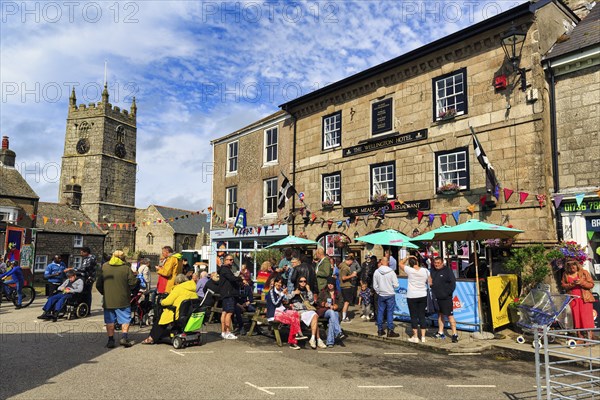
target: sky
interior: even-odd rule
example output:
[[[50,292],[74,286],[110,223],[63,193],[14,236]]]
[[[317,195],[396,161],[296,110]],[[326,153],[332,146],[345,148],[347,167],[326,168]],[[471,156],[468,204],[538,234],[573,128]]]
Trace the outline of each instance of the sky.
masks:
[[[524,0],[470,1],[248,1],[228,2],[206,1],[1,1],[0,43],[0,81],[3,89],[0,107],[0,135],[10,136],[10,146],[17,154],[17,168],[43,201],[56,202],[70,91],[75,86],[78,104],[100,101],[106,66],[108,87],[112,104],[128,110],[134,95],[137,103],[137,163],[136,207],[142,208],[155,204],[191,210],[201,210],[210,206],[212,178],[212,140],[226,135],[279,110],[278,105],[374,66],[516,6]]]

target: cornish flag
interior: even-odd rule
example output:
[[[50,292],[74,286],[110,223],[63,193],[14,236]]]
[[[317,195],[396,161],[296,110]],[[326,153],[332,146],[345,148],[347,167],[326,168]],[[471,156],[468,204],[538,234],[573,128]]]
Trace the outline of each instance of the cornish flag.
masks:
[[[478,160],[481,166],[485,169],[486,173],[486,189],[488,193],[496,193],[496,191],[499,186],[499,184],[496,177],[494,168],[489,161],[480,143],[478,140],[472,127],[470,127],[473,138],[473,144],[475,153]]]
[[[282,174],[284,178],[279,192],[278,201],[278,209],[283,209],[288,199],[292,197],[296,193],[295,189],[291,183],[286,176]]]

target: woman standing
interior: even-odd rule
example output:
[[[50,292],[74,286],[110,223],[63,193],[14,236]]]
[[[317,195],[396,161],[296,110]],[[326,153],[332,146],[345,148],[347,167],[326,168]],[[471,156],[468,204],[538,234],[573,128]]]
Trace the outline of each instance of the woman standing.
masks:
[[[566,289],[569,295],[578,296],[572,300],[570,304],[573,317],[574,323],[576,329],[590,329],[587,333],[589,339],[592,339],[592,330],[595,326],[593,318],[593,306],[592,304],[595,300],[590,289],[594,288],[594,283],[588,271],[584,270],[578,261],[573,260],[566,262],[566,266],[561,283],[563,288]],[[579,331],[577,333],[580,338],[583,338],[583,334]],[[584,341],[578,341],[580,345]]]
[[[409,256],[400,261],[399,268],[407,274],[408,278],[407,300],[411,321],[411,325],[413,332],[413,336],[407,340],[414,343],[425,342],[426,330],[426,317],[425,317],[427,302],[427,282],[430,275],[428,270],[420,266],[418,259],[414,256]],[[418,330],[419,326],[421,331],[421,337],[419,341]],[[406,265],[407,261],[409,265]]]

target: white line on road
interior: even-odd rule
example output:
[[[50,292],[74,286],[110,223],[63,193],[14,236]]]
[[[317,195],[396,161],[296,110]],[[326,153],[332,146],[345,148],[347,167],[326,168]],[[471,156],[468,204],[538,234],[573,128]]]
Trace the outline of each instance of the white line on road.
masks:
[[[356,386],[359,388],[379,389],[390,388],[403,388],[403,386],[399,385],[389,385],[385,386]]]
[[[292,390],[301,389],[309,389],[309,387],[307,386],[299,386],[295,387],[262,387],[262,389],[273,389],[271,390],[278,389],[294,389]]]
[[[282,351],[246,351],[246,353],[252,354],[256,354],[258,353],[262,354],[267,353],[282,353]]]
[[[244,383],[256,389],[264,392],[270,395],[274,395],[274,393],[257,386],[249,382],[246,382]]]
[[[418,355],[418,353],[410,353],[394,352],[387,352],[383,354],[386,355]]]
[[[454,388],[494,388],[497,386],[495,385],[446,385],[447,387]]]
[[[325,354],[352,354],[353,352],[335,351],[318,351],[318,353]]]
[[[468,356],[481,355],[481,353],[450,353],[447,355],[452,356]]]
[[[183,357],[185,357],[185,355],[176,351],[171,349],[170,351],[174,353]]]

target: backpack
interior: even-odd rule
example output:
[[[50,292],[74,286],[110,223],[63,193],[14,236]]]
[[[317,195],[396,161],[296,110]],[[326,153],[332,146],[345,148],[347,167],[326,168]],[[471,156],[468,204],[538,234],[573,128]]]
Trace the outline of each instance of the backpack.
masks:
[[[146,289],[148,285],[142,273],[140,272],[139,271],[140,265],[138,264],[136,268],[137,278],[139,282],[139,285],[141,289]]]

